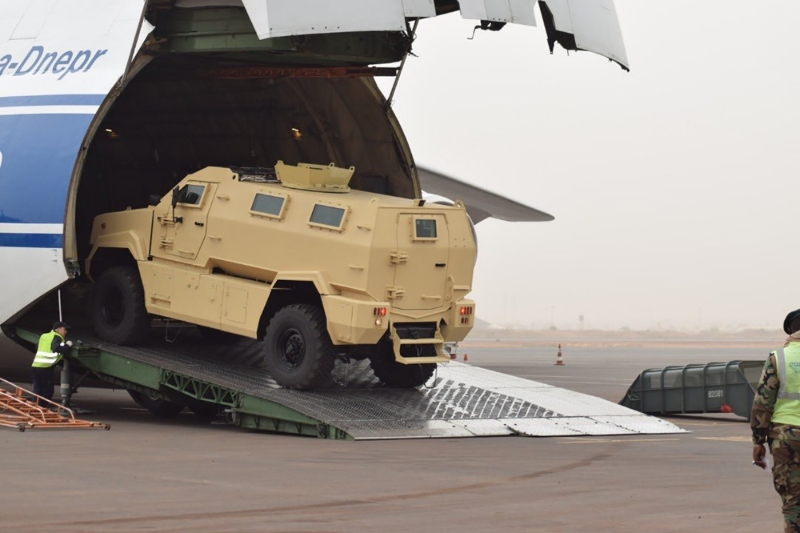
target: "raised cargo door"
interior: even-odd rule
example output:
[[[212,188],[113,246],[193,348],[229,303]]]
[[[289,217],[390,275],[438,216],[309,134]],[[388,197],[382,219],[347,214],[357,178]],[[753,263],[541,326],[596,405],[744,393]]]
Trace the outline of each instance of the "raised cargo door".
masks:
[[[178,194],[178,202],[175,208],[172,220],[167,219],[167,223],[162,225],[164,233],[161,242],[165,254],[187,259],[195,259],[205,238],[208,214],[214,198],[216,183],[190,182],[183,184]]]
[[[398,225],[398,249],[393,253],[391,261],[395,264],[395,289],[402,289],[402,295],[393,299],[393,306],[405,310],[421,310],[432,309],[443,306],[445,302],[449,264],[449,234],[445,215],[427,215],[401,214]]]

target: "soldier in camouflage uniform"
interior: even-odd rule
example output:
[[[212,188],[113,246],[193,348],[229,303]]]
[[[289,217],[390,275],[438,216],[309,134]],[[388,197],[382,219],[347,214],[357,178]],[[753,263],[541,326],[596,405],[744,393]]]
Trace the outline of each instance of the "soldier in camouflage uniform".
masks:
[[[785,533],[800,533],[800,309],[788,314],[784,322],[784,331],[789,335],[783,348],[771,353],[765,363],[753,403],[750,421],[753,441],[753,463],[763,468],[767,466],[765,444],[769,444],[774,464],[772,469],[775,489],[782,499]]]

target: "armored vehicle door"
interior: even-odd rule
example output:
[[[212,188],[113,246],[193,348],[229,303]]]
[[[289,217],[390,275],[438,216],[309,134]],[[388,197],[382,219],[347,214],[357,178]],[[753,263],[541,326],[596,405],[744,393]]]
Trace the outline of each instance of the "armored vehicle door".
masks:
[[[177,191],[177,202],[174,208],[172,217],[162,217],[161,224],[160,246],[153,249],[161,249],[165,254],[187,259],[195,259],[205,238],[208,214],[215,195],[216,184],[211,183],[188,181]]]
[[[442,307],[445,303],[448,274],[449,248],[449,235],[446,217],[442,215],[401,214],[398,226],[398,248],[391,260],[397,265],[395,271],[395,289],[403,293],[393,300],[393,306],[402,309],[431,309]]]

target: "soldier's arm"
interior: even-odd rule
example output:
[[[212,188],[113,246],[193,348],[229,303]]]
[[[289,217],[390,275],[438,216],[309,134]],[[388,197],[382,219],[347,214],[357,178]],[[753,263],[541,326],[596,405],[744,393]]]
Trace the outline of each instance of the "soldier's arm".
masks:
[[[777,376],[777,369],[775,356],[771,353],[764,365],[753,403],[750,420],[750,424],[752,432],[752,440],[755,445],[761,445],[767,442],[772,417],[779,387],[779,382]]]
[[[58,337],[54,337],[51,347],[51,352],[56,353],[64,355],[70,353],[71,347],[66,344]]]

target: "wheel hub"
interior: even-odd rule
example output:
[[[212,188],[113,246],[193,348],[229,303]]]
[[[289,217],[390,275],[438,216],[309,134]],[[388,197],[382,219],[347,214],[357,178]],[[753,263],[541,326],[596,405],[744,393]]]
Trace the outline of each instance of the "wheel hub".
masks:
[[[295,327],[285,331],[281,337],[280,348],[281,360],[286,366],[292,369],[297,368],[303,361],[305,354],[305,342],[301,333]]]

